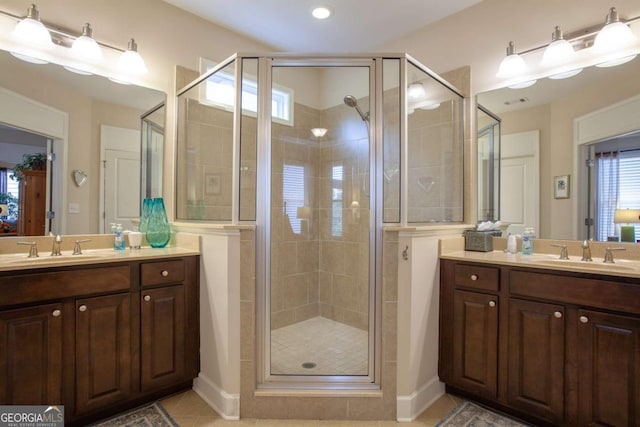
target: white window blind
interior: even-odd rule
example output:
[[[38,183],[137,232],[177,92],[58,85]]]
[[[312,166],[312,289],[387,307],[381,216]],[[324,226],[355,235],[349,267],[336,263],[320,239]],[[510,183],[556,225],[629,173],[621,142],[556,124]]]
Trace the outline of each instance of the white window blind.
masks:
[[[619,156],[619,209],[640,209],[640,150],[622,151]],[[635,235],[640,237],[640,224],[633,224],[635,227]]]
[[[332,167],[332,236],[337,237],[342,236],[343,232],[343,165],[336,165]]]
[[[297,234],[301,234],[301,219],[297,216],[298,208],[304,207],[305,197],[305,166],[286,164],[283,167],[283,194],[284,210],[289,219],[293,232]]]

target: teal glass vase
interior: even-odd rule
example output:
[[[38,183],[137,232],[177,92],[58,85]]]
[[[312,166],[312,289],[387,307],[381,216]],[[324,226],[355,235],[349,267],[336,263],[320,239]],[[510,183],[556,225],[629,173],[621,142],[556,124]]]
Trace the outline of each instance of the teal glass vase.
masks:
[[[153,198],[145,198],[143,201],[142,210],[140,218],[139,226],[138,231],[144,234],[146,233],[153,203]]]
[[[147,241],[152,248],[162,248],[166,246],[170,240],[171,234],[170,227],[166,213],[163,200],[162,198],[155,198],[153,200],[146,231],[146,237]]]

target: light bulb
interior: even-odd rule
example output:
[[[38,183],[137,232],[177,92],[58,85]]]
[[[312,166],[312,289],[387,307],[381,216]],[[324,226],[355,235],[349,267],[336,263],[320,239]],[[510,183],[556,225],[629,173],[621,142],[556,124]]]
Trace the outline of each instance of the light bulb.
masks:
[[[97,63],[101,61],[103,57],[102,51],[96,40],[92,38],[92,29],[89,23],[86,23],[83,27],[82,33],[73,43],[71,49],[72,54],[77,58],[83,60],[94,63]]]
[[[128,49],[121,54],[117,64],[118,69],[124,74],[133,75],[139,75],[146,74],[148,71],[143,59],[137,51],[137,45],[134,39],[130,39],[128,46]]]
[[[418,100],[423,98],[426,96],[426,92],[422,83],[418,82],[413,82],[415,83],[410,84],[408,88],[407,95],[409,99],[414,100]]]
[[[514,42],[509,42],[507,49],[507,55],[502,61],[497,72],[496,77],[501,78],[511,78],[516,77],[523,74],[526,70],[526,65],[522,57],[515,52]]]
[[[49,32],[39,19],[39,13],[36,6],[33,4],[28,8],[27,16],[18,23],[14,29],[11,36],[14,41],[28,45],[33,47],[37,47],[43,49],[49,49],[53,47],[53,43]]]

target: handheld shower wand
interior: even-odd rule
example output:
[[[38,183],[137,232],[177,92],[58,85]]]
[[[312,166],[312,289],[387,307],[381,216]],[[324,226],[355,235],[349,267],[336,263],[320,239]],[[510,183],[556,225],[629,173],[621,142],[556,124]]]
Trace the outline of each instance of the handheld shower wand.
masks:
[[[356,109],[356,110],[364,122],[369,122],[369,113],[363,113],[361,109],[359,107],[357,103],[357,99],[353,96],[352,95],[348,95],[344,97],[344,103],[348,106]]]

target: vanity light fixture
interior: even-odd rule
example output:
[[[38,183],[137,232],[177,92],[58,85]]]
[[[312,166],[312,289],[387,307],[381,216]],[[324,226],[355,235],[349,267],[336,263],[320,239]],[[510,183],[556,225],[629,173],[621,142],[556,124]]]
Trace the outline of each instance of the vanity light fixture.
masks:
[[[71,53],[77,58],[96,63],[100,62],[103,58],[102,50],[96,41],[93,37],[93,31],[89,22],[84,24],[81,35],[77,38],[76,38],[71,47]]]
[[[596,65],[600,67],[617,65],[630,61],[637,55],[640,48],[637,44],[637,39],[629,25],[640,20],[640,16],[622,21],[619,17],[617,10],[613,7],[609,10],[604,27],[599,24],[594,26],[575,31],[565,37],[559,27],[555,28],[550,43],[520,52],[516,52],[513,43],[509,43],[506,56],[501,63],[496,77],[515,82],[508,87],[513,88],[527,87],[536,80],[527,79],[527,74],[534,75],[545,75],[553,79],[567,78],[577,74],[586,66]],[[528,69],[523,56],[545,49],[538,68],[532,71]],[[528,80],[523,83],[518,80]]]
[[[146,74],[148,71],[141,55],[137,51],[137,44],[133,38],[129,41],[127,50],[120,55],[117,66],[122,73],[130,75],[139,75]]]
[[[598,52],[606,53],[619,48],[621,46],[627,46],[633,44],[637,39],[631,30],[628,25],[624,24],[620,21],[618,13],[615,7],[611,7],[607,15],[604,27],[598,33],[594,41],[594,49]],[[619,65],[630,61],[636,57],[636,55],[628,55],[622,57],[606,61],[596,65],[599,67],[609,67]]]
[[[40,21],[39,12],[35,4],[32,4],[28,9],[26,16],[17,23],[10,36],[14,42],[36,49],[48,50],[52,49],[54,45],[50,33],[43,23]],[[27,55],[12,51],[11,54],[19,59],[36,64],[45,64],[48,62],[41,59],[34,55]]]
[[[325,128],[312,128],[311,131],[315,138],[320,138],[324,137],[328,130]]]
[[[45,25],[40,21],[39,12],[36,5],[32,4],[28,9],[26,17],[19,21],[12,32],[12,38],[18,42],[41,48],[49,48],[53,47],[51,35]]]
[[[541,63],[542,66],[547,67],[557,67],[567,62],[574,61],[575,53],[573,46],[563,37],[563,33],[559,26],[556,26],[552,35],[552,41],[545,49]],[[551,75],[549,78],[554,79],[562,79],[571,77],[576,75],[582,71],[582,67],[576,69],[572,69]]]
[[[6,38],[10,45],[8,49],[15,57],[32,63],[43,64],[50,62],[56,63],[71,71],[81,74],[89,74],[96,73],[108,76],[113,75],[118,76],[111,80],[126,84],[131,78],[136,78],[148,72],[143,59],[137,51],[137,46],[134,39],[129,40],[127,50],[100,42],[93,38],[91,25],[86,23],[79,34],[49,23],[43,23],[40,19],[39,12],[35,4],[31,4],[27,12],[27,16],[23,18],[6,11],[0,10],[0,18],[8,19],[17,23],[11,34],[0,34],[0,39]]]
[[[507,47],[506,52],[506,57],[502,61],[497,72],[496,77],[505,79],[515,77],[522,74],[526,71],[526,65],[524,59],[520,55],[515,52],[515,46],[513,41],[510,41]]]

